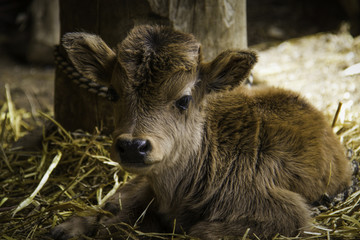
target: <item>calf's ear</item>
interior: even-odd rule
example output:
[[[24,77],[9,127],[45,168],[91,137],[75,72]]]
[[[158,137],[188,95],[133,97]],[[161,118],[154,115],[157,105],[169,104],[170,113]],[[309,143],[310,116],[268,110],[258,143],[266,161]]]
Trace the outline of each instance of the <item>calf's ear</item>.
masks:
[[[243,51],[227,50],[218,55],[214,60],[208,63],[201,64],[200,69],[200,76],[205,88],[205,92],[216,92],[221,91],[227,89],[231,89],[239,85],[249,76],[250,72],[254,65],[257,61],[257,56],[255,52],[246,50]]]
[[[85,77],[98,82],[106,84],[109,84],[116,59],[116,55],[114,51],[108,47],[106,43],[98,36],[93,34],[78,32],[72,32],[64,35],[61,40],[61,45],[65,50],[71,63],[74,65],[75,69]]]

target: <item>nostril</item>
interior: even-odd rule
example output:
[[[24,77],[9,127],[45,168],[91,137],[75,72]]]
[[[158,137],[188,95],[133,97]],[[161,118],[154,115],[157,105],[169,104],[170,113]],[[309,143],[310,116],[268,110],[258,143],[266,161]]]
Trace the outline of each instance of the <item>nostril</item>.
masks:
[[[148,154],[151,150],[151,145],[150,141],[146,140],[135,140],[135,143],[138,147],[137,148],[140,154],[144,155]]]
[[[123,146],[118,145],[118,150],[120,153],[124,153],[125,152],[125,148],[121,147]]]
[[[130,140],[122,139],[118,139],[116,143],[117,150],[121,153],[125,153],[126,149],[128,149],[131,144],[131,141]]]

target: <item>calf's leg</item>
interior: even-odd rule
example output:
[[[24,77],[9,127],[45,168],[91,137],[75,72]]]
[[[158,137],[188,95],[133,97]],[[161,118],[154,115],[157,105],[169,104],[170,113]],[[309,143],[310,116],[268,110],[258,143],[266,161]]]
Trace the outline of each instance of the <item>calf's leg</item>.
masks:
[[[155,205],[153,201],[153,194],[147,183],[142,178],[135,178],[124,186],[110,199],[106,203],[103,209],[111,214],[100,214],[96,216],[86,216],[86,213],[82,214],[84,217],[77,216],[73,217],[61,224],[57,226],[52,230],[51,234],[54,239],[64,240],[83,235],[92,236],[99,232],[102,234],[108,234],[108,230],[114,229],[114,226],[121,223],[125,223],[132,226],[138,224],[141,226],[140,230],[155,229],[160,229],[160,224],[156,221],[157,219],[154,212]],[[145,212],[145,216],[144,221],[137,221],[142,219],[139,217]]]
[[[255,234],[262,239],[270,239],[278,233],[288,236],[292,236],[296,235],[300,232],[306,230],[308,226],[310,218],[310,213],[304,199],[298,194],[284,189],[276,188],[271,190],[264,196],[259,193],[256,200],[252,201],[255,205],[251,207],[252,209],[246,212],[235,220],[231,220],[205,221],[199,222],[190,229],[190,236],[198,237],[202,239],[218,239],[222,238],[227,239],[238,239],[236,238],[244,235],[249,228],[249,235]]]

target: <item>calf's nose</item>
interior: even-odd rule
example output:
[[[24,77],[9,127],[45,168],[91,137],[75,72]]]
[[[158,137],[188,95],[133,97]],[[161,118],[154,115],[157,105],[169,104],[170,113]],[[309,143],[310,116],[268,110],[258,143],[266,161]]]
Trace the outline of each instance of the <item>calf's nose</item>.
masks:
[[[142,139],[123,139],[121,138],[116,140],[116,148],[119,154],[122,163],[144,163],[144,161],[146,157],[151,150],[152,149],[150,141]]]

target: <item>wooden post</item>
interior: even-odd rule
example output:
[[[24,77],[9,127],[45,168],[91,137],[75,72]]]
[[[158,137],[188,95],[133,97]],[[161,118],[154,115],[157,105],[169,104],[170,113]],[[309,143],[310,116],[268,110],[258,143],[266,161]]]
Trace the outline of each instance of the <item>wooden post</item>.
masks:
[[[201,42],[203,50],[204,58],[209,61],[216,57],[220,52],[230,48],[242,49],[247,47],[246,14],[246,0],[180,0],[160,1],[161,2],[166,2],[169,4],[155,4],[160,0],[149,0],[154,10],[160,15],[169,19],[175,29],[185,32],[194,34],[197,39]]]
[[[185,32],[193,33],[202,44],[203,53],[206,60],[210,60],[220,52],[229,48],[246,48],[247,44],[245,0],[226,0],[220,1],[212,0],[96,0],[60,0],[60,13],[61,35],[67,32],[84,31],[99,34],[110,47],[115,47],[118,42],[122,41],[134,26],[142,24],[151,24],[168,25]],[[112,107],[111,102],[85,90],[80,88],[57,68],[55,80],[55,97],[54,108],[56,120],[69,130],[82,129],[91,132],[97,127],[107,134],[113,130]]]

